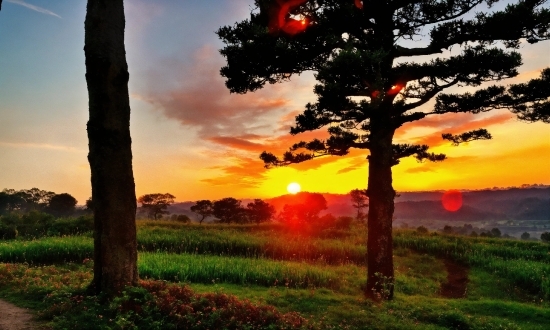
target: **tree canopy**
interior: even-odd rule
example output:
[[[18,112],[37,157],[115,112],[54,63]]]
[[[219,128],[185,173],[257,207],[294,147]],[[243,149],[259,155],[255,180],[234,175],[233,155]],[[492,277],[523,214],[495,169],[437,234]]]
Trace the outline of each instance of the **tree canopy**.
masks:
[[[259,156],[267,167],[288,165],[327,155],[341,156],[349,153],[352,148],[368,150],[369,171],[367,192],[369,199],[368,230],[368,268],[366,294],[372,297],[389,299],[393,296],[392,225],[395,192],[392,186],[392,168],[404,157],[414,157],[419,161],[443,161],[447,156],[429,152],[429,146],[393,142],[395,131],[404,124],[448,113],[481,113],[497,109],[508,109],[523,121],[550,121],[550,69],[543,70],[540,77],[524,83],[505,86],[485,84],[517,76],[523,59],[517,50],[523,42],[536,43],[550,38],[550,10],[544,6],[546,0],[517,0],[500,9],[494,6],[504,2],[499,0],[396,0],[389,1],[299,0],[255,0],[256,9],[251,12],[250,18],[219,29],[217,33],[225,45],[221,52],[228,62],[221,70],[230,91],[236,93],[252,92],[270,84],[287,81],[294,75],[313,70],[318,84],[313,88],[318,101],[306,105],[289,133],[296,134],[328,127],[329,138],[297,142],[281,158],[266,151]],[[442,137],[454,144],[492,138],[484,127],[454,135],[443,131]],[[480,88],[476,92],[442,93],[452,87]],[[443,50],[459,47],[451,55]]]
[[[198,221],[201,225],[204,220],[204,219],[208,217],[213,215],[212,202],[209,200],[200,200],[196,202],[196,204],[190,207],[190,210],[195,213],[201,216],[201,219]]]
[[[138,198],[138,203],[142,203],[142,209],[146,211],[149,217],[153,219],[157,219],[164,214],[170,214],[167,210],[168,206],[174,203],[175,196],[168,193],[163,194],[161,193],[156,193],[150,194],[143,195]]]

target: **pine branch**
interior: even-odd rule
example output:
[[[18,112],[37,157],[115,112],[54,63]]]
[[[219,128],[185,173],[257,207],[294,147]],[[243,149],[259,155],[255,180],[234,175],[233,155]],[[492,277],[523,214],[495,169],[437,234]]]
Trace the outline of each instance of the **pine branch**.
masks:
[[[434,111],[427,114],[459,113],[463,113],[467,112],[476,113],[484,112],[496,109],[507,109],[516,114],[519,119],[530,122],[541,121],[546,123],[550,123],[550,67],[542,70],[540,78],[533,79],[526,83],[520,84],[512,84],[507,87],[499,86],[491,86],[485,89],[479,90],[474,93],[454,94],[442,94],[437,96]]]
[[[443,49],[447,49],[456,44],[462,44],[468,42],[474,42],[491,43],[498,40],[503,40],[508,47],[518,47],[520,39],[525,38],[530,44],[550,39],[550,10],[546,8],[535,9],[546,2],[546,0],[526,0],[512,5],[508,5],[504,11],[500,11],[490,14],[478,13],[474,19],[465,21],[461,19],[454,20],[437,25],[430,31],[431,43],[425,48],[408,48],[396,46],[394,51],[395,57],[426,55],[441,53]],[[426,24],[410,26],[412,30]]]
[[[446,159],[446,155],[442,154],[428,153],[429,146],[425,145],[398,144],[397,144],[392,145],[393,155],[393,165],[399,164],[399,159],[407,157],[413,156],[418,160],[416,161],[422,162],[426,160],[434,162],[442,161]]]
[[[467,85],[476,86],[484,82],[494,80],[499,80],[516,76],[517,72],[516,68],[521,65],[521,55],[514,51],[505,51],[501,49],[493,48],[488,49],[482,45],[471,47],[465,49],[462,54],[446,59],[437,59],[430,62],[421,64],[413,63],[404,63],[400,64],[393,69],[394,81],[406,82],[423,79],[423,78],[438,79],[448,82],[456,79],[459,83]]]
[[[477,129],[457,135],[454,135],[450,133],[445,133],[441,135],[443,139],[451,141],[454,146],[457,146],[462,143],[470,142],[476,140],[488,140],[492,139],[491,134],[485,129]]]

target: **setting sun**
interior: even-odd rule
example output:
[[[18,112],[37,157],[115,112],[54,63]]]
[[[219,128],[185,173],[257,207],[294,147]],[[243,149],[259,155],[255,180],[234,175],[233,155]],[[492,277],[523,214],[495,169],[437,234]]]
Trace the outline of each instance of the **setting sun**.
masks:
[[[290,183],[287,187],[287,191],[292,194],[295,194],[301,191],[301,188],[299,184],[294,182],[292,183]]]

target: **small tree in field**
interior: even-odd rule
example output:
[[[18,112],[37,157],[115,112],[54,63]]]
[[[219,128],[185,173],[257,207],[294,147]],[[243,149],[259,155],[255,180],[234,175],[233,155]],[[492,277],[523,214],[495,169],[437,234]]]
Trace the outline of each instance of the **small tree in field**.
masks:
[[[191,206],[190,210],[195,213],[201,216],[199,223],[202,224],[203,220],[208,217],[213,215],[213,205],[211,201],[209,200],[198,200],[195,205]]]
[[[247,216],[249,221],[258,224],[269,221],[272,219],[276,212],[274,207],[270,204],[260,199],[255,199],[254,202],[247,204]]]
[[[367,192],[369,200],[367,244],[368,258],[366,295],[392,299],[394,278],[392,226],[395,192],[392,185],[392,167],[398,164],[401,158],[413,156],[419,161],[443,161],[446,155],[430,153],[428,145],[394,144],[395,131],[404,124],[448,113],[481,113],[496,109],[509,109],[522,120],[550,122],[550,69],[545,69],[540,77],[525,84],[485,87],[473,93],[441,94],[445,89],[452,87],[478,87],[483,83],[518,76],[517,68],[522,64],[521,55],[512,49],[520,47],[520,39],[533,43],[549,39],[550,9],[542,7],[545,0],[517,0],[498,11],[490,8],[500,0],[292,0],[254,0],[258,9],[251,12],[250,18],[234,25],[220,28],[217,33],[226,45],[221,51],[228,61],[221,71],[231,92],[242,93],[258,90],[265,85],[289,80],[293,75],[315,70],[318,84],[314,87],[318,102],[306,104],[304,112],[296,117],[296,124],[289,133],[296,134],[328,127],[329,139],[305,141],[293,145],[281,159],[265,151],[261,156],[267,167],[288,165],[327,155],[343,156],[353,148],[369,151]],[[455,144],[492,137],[484,128],[455,135],[443,133],[443,137]],[[403,41],[420,39],[425,36],[429,39],[427,46],[411,47]],[[420,58],[418,62],[410,60],[417,56],[431,55],[433,59]],[[452,54],[438,55],[454,46]],[[428,102],[435,98],[435,106],[430,110]]]
[[[528,232],[524,232],[523,234],[522,232],[521,238],[522,240],[526,240],[530,239],[530,234]]]
[[[73,196],[67,193],[63,193],[61,194],[57,194],[52,197],[48,202],[47,211],[52,214],[56,216],[68,216],[74,212],[77,201]]]
[[[540,237],[541,241],[546,242],[550,242],[550,232],[543,232]]]
[[[217,218],[223,223],[232,223],[230,222],[242,223],[246,218],[245,209],[241,205],[241,201],[231,197],[220,199],[214,202],[212,207],[213,211],[213,215]]]
[[[352,206],[357,209],[357,213],[356,218],[357,220],[361,221],[366,218],[364,212],[363,214],[363,209],[367,207],[368,207],[368,201],[367,190],[355,189],[354,189],[349,192],[352,202]]]
[[[149,217],[156,220],[164,214],[168,214],[170,213],[166,210],[168,206],[174,203],[175,196],[168,193],[164,194],[157,193],[153,194],[147,194],[139,197],[137,202],[142,204],[142,208],[147,211]]]

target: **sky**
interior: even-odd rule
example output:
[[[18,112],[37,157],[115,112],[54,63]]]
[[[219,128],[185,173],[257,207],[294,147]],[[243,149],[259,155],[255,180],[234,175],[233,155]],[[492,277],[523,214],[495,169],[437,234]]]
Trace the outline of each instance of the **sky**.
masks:
[[[367,166],[365,151],[355,150],[345,157],[325,157],[283,168],[265,169],[259,155],[264,149],[279,155],[297,141],[326,136],[325,130],[290,136],[289,128],[308,102],[315,102],[313,73],[307,72],[285,83],[267,86],[258,92],[241,95],[229,93],[219,72],[225,61],[218,51],[223,45],[214,32],[220,27],[248,18],[253,5],[253,0],[126,0],[125,4],[126,22],[126,48],[130,74],[131,126],[134,174],[137,196],[150,193],[172,193],[178,201],[228,198],[268,198],[285,194],[288,183],[298,182],[305,191],[339,193],[366,188]],[[27,189],[34,187],[59,193],[68,192],[82,204],[91,196],[90,171],[87,156],[86,122],[88,114],[83,45],[86,0],[4,0],[0,14],[0,188]],[[393,168],[394,188],[398,191],[465,189],[517,186],[524,184],[550,184],[550,130],[548,124],[520,122],[508,111],[495,111],[481,115],[461,114],[443,115],[404,125],[396,133],[396,143],[427,143],[433,152],[445,152],[449,159],[440,163],[419,163],[413,159],[404,159]],[[541,69],[550,66],[550,41],[531,45],[523,43],[520,48],[524,64],[520,69],[520,75],[502,83],[519,83],[538,76]],[[494,138],[488,141],[477,141],[455,147],[441,139],[441,132],[458,133],[481,127],[487,128]],[[454,46],[443,55],[459,54],[459,48]],[[473,90],[464,88],[453,92]]]

